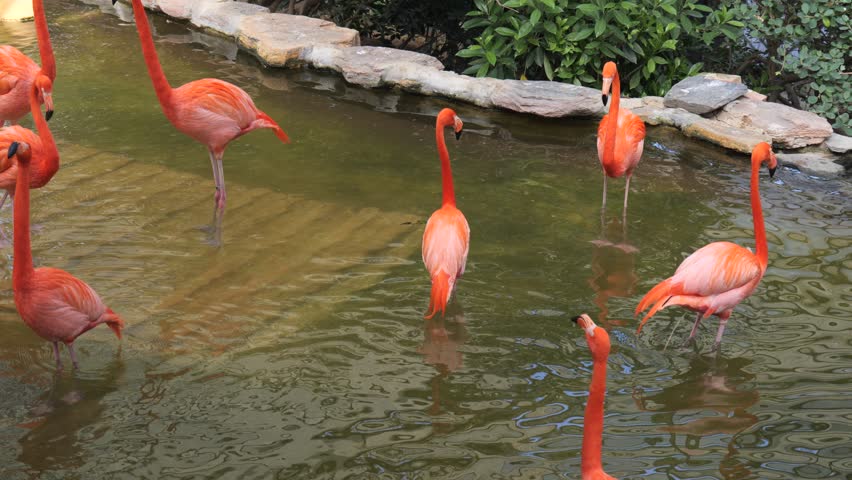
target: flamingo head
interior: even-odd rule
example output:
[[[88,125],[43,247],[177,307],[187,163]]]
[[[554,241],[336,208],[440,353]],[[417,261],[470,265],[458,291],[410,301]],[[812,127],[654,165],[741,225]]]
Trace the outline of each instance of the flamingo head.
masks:
[[[764,142],[761,142],[754,147],[752,154],[752,163],[757,162],[760,164],[766,163],[769,170],[770,178],[773,177],[777,169],[777,158],[768,143]]]
[[[572,318],[572,321],[585,330],[587,342],[592,355],[595,360],[604,360],[608,357],[610,350],[610,342],[608,332],[602,328],[598,327],[591,318],[590,316],[585,313]]]
[[[17,156],[19,163],[28,164],[31,158],[31,151],[30,147],[27,143],[23,142],[19,142],[15,141],[10,144],[7,150],[7,159],[11,159],[12,157]]]
[[[442,128],[452,126],[457,140],[460,139],[463,132],[463,122],[452,109],[444,108],[439,113],[437,120],[438,126]]]
[[[602,85],[602,101],[605,106],[607,104],[608,98],[613,80],[617,75],[617,68],[615,62],[609,61],[604,65],[602,73],[603,80]]]
[[[52,97],[53,81],[46,75],[40,74],[34,79],[33,87],[36,91],[39,102],[45,104],[45,120],[49,121],[53,115],[54,109]]]

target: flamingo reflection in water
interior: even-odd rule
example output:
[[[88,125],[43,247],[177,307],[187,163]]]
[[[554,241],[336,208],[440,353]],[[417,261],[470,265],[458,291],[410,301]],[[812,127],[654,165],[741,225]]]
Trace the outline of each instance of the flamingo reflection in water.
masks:
[[[601,234],[599,239],[591,241],[594,246],[591,261],[592,274],[587,281],[595,293],[594,302],[599,311],[598,320],[607,329],[611,323],[623,327],[624,321],[609,319],[609,298],[628,298],[632,296],[638,279],[635,273],[635,257],[639,249],[630,244],[627,237],[626,224],[622,224],[621,243],[615,243],[607,239],[607,228],[602,214],[601,221]]]
[[[446,381],[452,373],[462,368],[463,364],[463,354],[460,350],[468,338],[463,312],[457,309],[455,313],[445,317],[437,315],[425,321],[424,328],[424,340],[418,352],[424,355],[423,363],[434,366],[436,373],[431,381],[432,399],[432,404],[429,408],[428,413],[433,416],[440,416],[447,406],[442,404],[442,387],[446,387]],[[451,425],[438,419],[433,419],[433,428],[437,431],[450,431]]]
[[[671,433],[671,443],[688,457],[695,457],[707,454],[709,450],[700,446],[704,437],[720,435],[730,435],[727,445],[728,453],[720,463],[720,472],[725,479],[753,478],[747,465],[736,459],[738,437],[759,421],[758,417],[746,410],[758,402],[760,396],[757,390],[747,386],[755,380],[755,375],[746,371],[752,362],[744,358],[733,359],[698,357],[691,360],[689,370],[675,377],[680,383],[665,388],[646,398],[641,389],[634,390],[633,397],[638,408],[644,411],[658,412],[655,417],[668,416],[668,426],[660,427],[661,431]],[[677,424],[678,419],[692,419],[698,412],[716,411],[719,415],[705,416]],[[677,434],[686,436],[682,445],[678,445]],[[656,405],[649,409],[648,404]]]

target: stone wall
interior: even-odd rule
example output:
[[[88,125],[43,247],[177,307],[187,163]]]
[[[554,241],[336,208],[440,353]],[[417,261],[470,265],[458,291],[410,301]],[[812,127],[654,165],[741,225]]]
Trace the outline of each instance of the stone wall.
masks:
[[[472,77],[444,71],[441,62],[428,55],[389,48],[359,46],[359,32],[320,19],[269,12],[265,7],[227,0],[142,0],[146,7],[232,39],[268,66],[289,68],[306,66],[340,73],[347,82],[367,88],[394,88],[425,95],[440,96],[489,108],[496,108],[546,117],[600,117],[607,112],[601,101],[600,90],[557,82],[505,80]],[[828,121],[816,115],[779,104],[764,102],[765,97],[748,89],[737,75],[702,74],[686,79],[674,86],[664,98],[623,99],[622,105],[632,110],[650,125],[665,125],[677,128],[690,137],[698,138],[725,148],[748,154],[757,143],[764,141],[771,143],[775,149],[797,149],[810,146],[810,150],[779,156],[780,161],[817,176],[835,176],[844,174],[841,155],[852,155],[852,139],[834,134]],[[111,0],[82,0],[88,3],[109,4]],[[116,8],[129,9],[129,5],[116,4]]]

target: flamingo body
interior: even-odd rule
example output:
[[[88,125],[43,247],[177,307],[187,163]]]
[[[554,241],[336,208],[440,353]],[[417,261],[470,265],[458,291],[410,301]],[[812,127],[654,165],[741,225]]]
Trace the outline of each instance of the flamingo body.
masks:
[[[777,161],[768,144],[762,142],[755,147],[752,154],[751,201],[755,234],[756,252],[730,242],[714,242],[699,249],[682,262],[673,276],[659,283],[644,296],[636,308],[636,315],[650,308],[637,329],[637,335],[649,319],[660,310],[670,305],[679,305],[696,312],[697,316],[689,340],[693,340],[701,319],[715,315],[721,319],[714,349],[718,348],[727,322],[735,306],[752,294],[765,273],[768,263],[768,250],[759,191],[758,173],[762,163],[768,163],[771,177],[777,167]]]
[[[643,151],[645,132],[645,125],[639,117],[625,108],[620,108],[617,113],[617,122],[615,130],[609,125],[613,118],[613,113],[606,114],[599,125],[597,147],[599,159],[605,174],[609,177],[614,178],[631,175],[638,164]],[[615,132],[615,141],[614,154],[610,156],[604,154],[604,148],[607,137],[614,130]]]
[[[33,159],[31,165],[29,184],[30,188],[40,188],[46,185],[59,169],[58,153],[53,142],[43,142],[39,135],[26,128],[15,125],[0,129],[0,157],[7,158],[7,152],[10,144],[16,141],[28,143],[31,147]],[[18,164],[14,157],[0,166],[0,189],[4,189],[14,197],[18,168]]]
[[[436,120],[436,142],[441,162],[442,180],[442,206],[430,216],[425,229],[422,242],[422,258],[431,278],[432,286],[430,297],[429,313],[425,317],[430,319],[439,311],[444,314],[446,307],[456,285],[456,281],[464,272],[469,249],[470,229],[466,218],[456,206],[450,162],[444,136],[444,129],[453,126],[457,139],[462,135],[463,123],[452,109],[444,108],[439,113]]]

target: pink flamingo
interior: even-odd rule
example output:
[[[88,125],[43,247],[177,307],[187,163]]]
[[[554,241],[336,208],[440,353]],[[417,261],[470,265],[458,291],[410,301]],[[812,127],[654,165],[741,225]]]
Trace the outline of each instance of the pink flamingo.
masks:
[[[32,159],[29,183],[29,188],[41,188],[51,180],[59,168],[59,154],[46,120],[42,115],[40,108],[39,93],[44,87],[43,82],[48,81],[46,77],[40,75],[30,86],[30,105],[35,124],[38,131],[38,135],[26,128],[15,125],[0,129],[0,155],[9,160],[0,167],[0,188],[6,190],[0,204],[1,209],[10,194],[14,197],[16,184],[18,180],[18,165],[11,157],[6,155],[9,146],[16,141],[26,142],[30,146]]]
[[[626,218],[630,179],[642,155],[645,135],[645,125],[639,117],[625,108],[620,108],[620,80],[615,63],[610,61],[605,64],[603,70],[602,101],[606,105],[610,88],[612,88],[613,100],[608,114],[604,116],[599,126],[598,133],[597,148],[604,175],[602,209],[602,215],[606,208],[607,177],[617,178],[626,175],[626,181],[623,211],[623,218]]]
[[[681,263],[673,276],[659,283],[644,296],[635,310],[636,315],[650,307],[651,308],[638,327],[637,334],[641,332],[643,325],[659,310],[671,305],[680,305],[698,313],[687,343],[693,340],[701,320],[713,315],[719,316],[720,322],[715,341],[714,350],[719,348],[725,327],[734,307],[751,294],[762,279],[768,264],[768,250],[759,191],[759,171],[762,164],[767,162],[771,179],[777,167],[777,160],[768,143],[760,142],[753,150],[751,158],[751,170],[750,191],[755,235],[756,253],[730,242],[716,242],[706,245],[689,256]]]
[[[583,480],[616,480],[611,476],[605,473],[602,467],[602,437],[604,421],[604,402],[606,393],[607,361],[611,346],[607,331],[597,326],[586,313],[571,319],[586,332],[586,338],[593,360],[593,371],[587,404],[584,416],[583,439],[581,454],[581,472]]]
[[[464,272],[469,249],[470,229],[466,219],[460,210],[456,207],[450,161],[444,137],[444,128],[453,126],[457,140],[462,135],[463,123],[453,110],[445,108],[439,112],[436,123],[436,141],[441,161],[443,196],[442,207],[432,214],[427,223],[422,240],[422,257],[432,281],[429,311],[425,318],[430,319],[439,311],[443,315],[457,280]]]
[[[104,304],[97,294],[89,285],[63,270],[45,267],[34,269],[30,241],[30,188],[31,150],[29,144],[14,142],[8,148],[8,157],[17,156],[18,173],[14,209],[14,241],[13,286],[15,302],[18,312],[26,324],[37,334],[52,343],[58,369],[62,367],[59,351],[59,341],[67,345],[75,369],[79,367],[72,343],[81,335],[104,322],[120,340],[124,321]]]
[[[29,96],[30,89],[33,84],[38,83],[39,87],[38,95],[39,105],[46,104],[46,119],[50,120],[53,113],[52,87],[56,77],[56,65],[42,0],[33,0],[34,17],[41,61],[41,67],[19,50],[9,45],[0,45],[0,70],[3,74],[0,80],[0,121],[8,121],[12,124],[16,124],[20,118],[30,111]]]
[[[250,96],[239,87],[219,79],[204,79],[193,81],[177,88],[172,88],[166,78],[158,59],[148,21],[141,0],[132,0],[132,6],[145,62],[157,96],[166,117],[180,131],[208,147],[216,187],[215,200],[217,209],[223,210],[226,202],[225,182],[222,163],[225,148],[229,142],[258,128],[270,128],[283,143],[289,143],[288,137],[275,121],[255,106]]]

